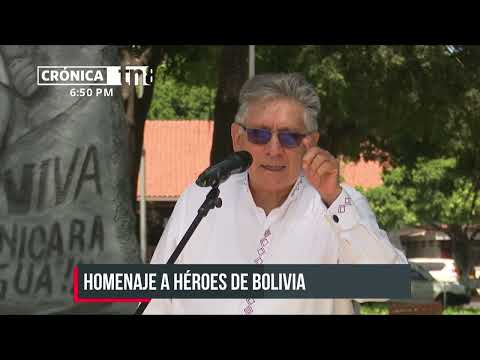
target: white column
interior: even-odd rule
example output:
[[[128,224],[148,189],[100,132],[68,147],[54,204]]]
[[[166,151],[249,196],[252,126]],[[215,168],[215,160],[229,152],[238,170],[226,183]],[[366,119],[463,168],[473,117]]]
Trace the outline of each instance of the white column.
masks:
[[[140,243],[141,259],[145,264],[147,260],[147,237],[146,214],[146,198],[145,194],[146,184],[146,177],[145,154],[145,150],[142,148],[142,152],[140,168]]]
[[[255,45],[249,45],[249,79],[255,76]]]

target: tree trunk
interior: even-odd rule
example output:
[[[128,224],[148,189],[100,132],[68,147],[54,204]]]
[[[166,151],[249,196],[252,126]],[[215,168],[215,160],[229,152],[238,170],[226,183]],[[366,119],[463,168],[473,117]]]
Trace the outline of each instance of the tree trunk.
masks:
[[[472,245],[467,233],[463,231],[461,226],[457,224],[453,224],[448,226],[448,233],[451,239],[452,245],[452,249],[453,257],[457,266],[460,270],[460,282],[466,285],[468,284],[468,278],[470,273],[474,267],[474,260]]]
[[[212,148],[210,159],[212,164],[222,160],[232,151],[232,144],[230,132],[230,128],[236,114],[238,107],[238,96],[242,86],[248,78],[248,45],[240,46],[223,46],[220,55],[218,71],[218,82],[214,113],[214,128]]]
[[[129,152],[131,155],[131,171],[130,176],[132,189],[134,196],[132,200],[134,203],[134,208],[136,208],[136,200],[138,177],[143,146],[143,136],[145,123],[152,99],[156,79],[153,75],[153,83],[149,86],[145,86],[143,96],[139,99],[134,94],[133,113],[133,122],[129,122],[128,132],[129,142]],[[164,55],[164,49],[160,46],[152,46],[152,56],[150,61],[148,64],[153,70],[153,74],[156,74],[157,66],[162,62]]]

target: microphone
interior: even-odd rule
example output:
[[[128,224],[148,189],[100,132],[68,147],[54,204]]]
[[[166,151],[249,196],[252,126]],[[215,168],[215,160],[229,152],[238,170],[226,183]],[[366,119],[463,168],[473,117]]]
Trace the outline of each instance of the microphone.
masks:
[[[231,175],[243,172],[247,170],[251,166],[253,159],[250,153],[246,151],[239,151],[230,155],[224,160],[208,168],[202,172],[196,181],[196,184],[201,187],[217,186],[227,180]]]

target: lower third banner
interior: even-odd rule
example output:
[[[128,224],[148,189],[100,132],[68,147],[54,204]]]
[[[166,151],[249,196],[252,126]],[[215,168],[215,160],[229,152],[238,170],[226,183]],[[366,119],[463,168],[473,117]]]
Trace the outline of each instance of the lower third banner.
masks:
[[[74,297],[76,302],[126,302],[130,301],[141,302],[156,298],[338,298],[387,299],[402,299],[411,297],[410,275],[410,265],[348,265],[344,264],[326,265],[204,265],[165,265],[137,264],[117,265],[83,264],[74,269]]]

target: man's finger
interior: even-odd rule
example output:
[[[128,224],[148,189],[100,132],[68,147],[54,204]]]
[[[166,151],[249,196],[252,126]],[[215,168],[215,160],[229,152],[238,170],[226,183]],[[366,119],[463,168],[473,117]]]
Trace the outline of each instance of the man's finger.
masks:
[[[335,173],[337,170],[336,166],[331,162],[327,161],[322,164],[316,169],[316,175],[319,177],[324,176],[322,175],[328,174]]]
[[[313,175],[319,167],[324,163],[328,161],[328,158],[323,155],[324,154],[319,153],[312,161],[309,166],[308,169],[308,171],[312,172]]]
[[[311,147],[306,153],[303,158],[303,163],[305,167],[309,166],[312,161],[319,152],[320,154],[320,151],[321,149],[317,147]]]

